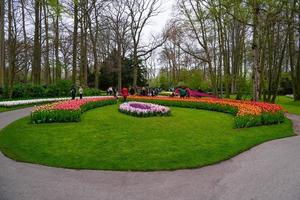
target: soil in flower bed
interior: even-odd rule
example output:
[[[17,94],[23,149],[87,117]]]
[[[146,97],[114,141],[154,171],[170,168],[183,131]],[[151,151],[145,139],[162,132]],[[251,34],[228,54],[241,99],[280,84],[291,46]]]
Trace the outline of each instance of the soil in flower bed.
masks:
[[[128,170],[144,171],[169,170],[188,168],[196,168],[222,161],[263,142],[293,135],[292,124],[288,119],[282,124],[239,129],[233,129],[233,115],[203,110],[172,107],[172,113],[171,117],[135,118],[118,112],[118,105],[113,105],[90,110],[82,115],[82,121],[78,123],[57,123],[36,125],[29,123],[29,117],[17,121],[0,131],[0,149],[6,155],[15,160],[58,167],[81,169]]]

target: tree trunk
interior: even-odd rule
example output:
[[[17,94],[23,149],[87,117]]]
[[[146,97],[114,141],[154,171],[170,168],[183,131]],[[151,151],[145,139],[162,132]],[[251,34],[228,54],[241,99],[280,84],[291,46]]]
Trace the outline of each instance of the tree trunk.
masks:
[[[4,80],[5,62],[5,39],[4,34],[5,36],[4,27],[4,19],[5,13],[4,4],[4,0],[0,0],[0,88],[4,87]]]
[[[9,75],[8,79],[9,83],[9,96],[11,99],[13,92],[13,88],[15,72],[15,60],[16,56],[15,45],[15,39],[16,39],[13,32],[13,22],[14,18],[13,13],[13,6],[14,8],[13,2],[12,0],[8,0],[8,46],[9,52],[8,50],[9,56],[8,55],[9,67]]]
[[[57,81],[61,79],[61,66],[59,58],[59,12],[60,12],[58,8],[56,11],[55,28],[55,45],[54,43],[55,47],[55,63],[56,67],[55,65],[56,73],[56,80],[54,81]],[[59,0],[56,0],[56,6],[59,6]]]
[[[44,76],[46,85],[50,84],[51,82],[51,72],[49,58],[49,54],[50,50],[49,47],[49,43],[48,20],[48,15],[47,2],[45,1],[43,2],[44,16],[45,34],[45,71]]]
[[[295,101],[299,101],[300,99],[300,51],[299,49],[300,45],[299,41],[300,43],[300,37],[299,35],[298,38],[298,46],[299,44],[297,58],[297,63],[295,71],[295,84],[294,82],[295,87],[294,98]],[[298,11],[298,34],[300,35],[300,14]],[[300,3],[298,3],[298,10],[300,10]]]
[[[32,75],[33,80],[33,84],[38,85],[40,84],[41,58],[41,53],[40,34],[40,0],[35,0],[35,24],[34,39],[34,43],[33,58],[32,69],[33,77]]]
[[[258,29],[257,31],[258,25],[259,6],[256,0],[254,0],[253,3],[253,39],[252,44],[253,62],[253,85],[252,98],[254,101],[258,101],[259,99],[260,80],[259,57],[260,58],[259,54],[258,37]]]
[[[73,41],[72,64],[72,80],[74,86],[76,84],[77,72],[77,46],[78,28],[78,0],[74,0],[74,22],[73,37]]]

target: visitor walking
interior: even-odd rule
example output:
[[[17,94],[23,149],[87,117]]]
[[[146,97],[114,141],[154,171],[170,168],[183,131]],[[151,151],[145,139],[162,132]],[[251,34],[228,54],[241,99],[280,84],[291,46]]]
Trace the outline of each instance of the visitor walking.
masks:
[[[107,90],[107,94],[111,96],[113,93],[113,88],[110,86]]]
[[[190,90],[187,86],[185,90],[186,92],[186,97],[188,97],[188,99],[191,95],[191,94]]]
[[[116,100],[118,100],[118,90],[116,88],[112,88],[112,92],[115,99]]]
[[[179,88],[179,92],[180,98],[182,98],[186,97],[186,90],[182,88]]]
[[[84,98],[83,97],[83,89],[80,85],[79,91],[80,99]]]
[[[126,101],[128,94],[128,88],[122,88],[121,93],[123,97],[123,100]]]
[[[70,91],[72,99],[73,101],[75,98],[76,94],[76,90],[75,86],[72,86],[71,90]]]

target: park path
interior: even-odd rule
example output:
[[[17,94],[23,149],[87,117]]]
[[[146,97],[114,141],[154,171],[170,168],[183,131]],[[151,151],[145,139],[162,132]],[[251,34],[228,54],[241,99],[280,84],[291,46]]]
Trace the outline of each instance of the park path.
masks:
[[[255,147],[250,150],[222,163],[197,169],[157,172],[122,172],[62,169],[18,162],[12,160],[4,156],[0,152],[0,200],[300,200],[300,136],[296,136],[278,140],[270,141]],[[8,112],[0,113],[0,129],[4,127],[9,123],[30,113],[31,108],[27,108]],[[289,118],[293,120],[295,131],[300,135],[300,116],[294,115],[288,115]]]

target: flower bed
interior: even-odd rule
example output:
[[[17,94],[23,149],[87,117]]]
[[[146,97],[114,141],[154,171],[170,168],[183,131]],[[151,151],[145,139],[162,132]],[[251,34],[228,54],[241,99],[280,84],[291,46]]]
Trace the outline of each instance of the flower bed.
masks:
[[[40,123],[61,122],[75,122],[80,121],[80,119],[81,113],[93,108],[114,104],[116,103],[115,99],[112,97],[105,97],[103,98],[88,98],[75,100],[71,100],[63,101],[45,105],[35,107],[31,114],[31,119],[32,123]]]
[[[154,103],[167,106],[172,106],[192,108],[210,110],[228,113],[233,114],[235,117],[234,121],[235,127],[239,128],[255,126],[273,124],[280,123],[284,121],[284,113],[282,107],[276,104],[273,104],[260,102],[244,101],[227,99],[207,98],[201,98],[203,99],[195,98],[189,98],[185,99],[162,97],[150,97],[130,96],[127,100],[134,101],[138,101]]]
[[[123,113],[128,114],[134,116],[141,117],[160,116],[166,116],[170,115],[171,110],[167,107],[150,103],[134,102],[125,102],[127,103],[122,103],[119,107],[119,111]]]
[[[70,99],[70,97],[61,97],[59,98],[50,98],[34,99],[18,100],[0,101],[0,107],[11,107],[25,105],[35,104],[44,103],[48,103],[60,101],[65,101]],[[101,96],[85,96],[85,98],[101,98]]]

